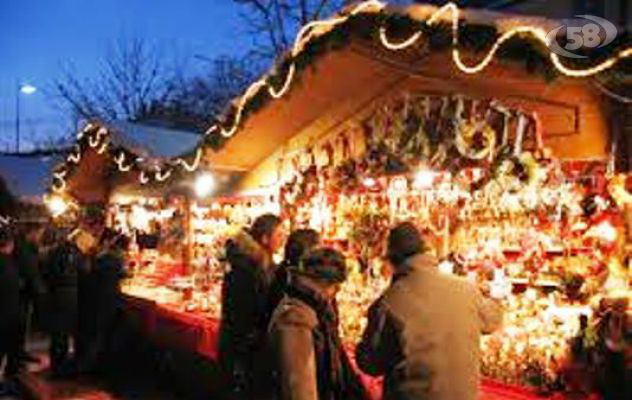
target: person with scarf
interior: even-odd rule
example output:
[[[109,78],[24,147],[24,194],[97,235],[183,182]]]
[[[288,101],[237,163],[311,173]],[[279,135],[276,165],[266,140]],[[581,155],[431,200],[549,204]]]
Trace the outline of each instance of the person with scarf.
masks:
[[[280,217],[267,213],[257,218],[250,229],[243,230],[226,243],[226,258],[229,265],[224,277],[222,289],[222,316],[219,335],[219,360],[228,386],[227,391],[232,393],[236,398],[252,398],[259,380],[256,359],[264,347],[267,322],[267,310],[269,290],[274,273],[273,255],[283,244],[283,231]]]
[[[383,399],[388,400],[474,400],[478,398],[480,338],[481,333],[489,333],[500,326],[502,319],[501,307],[494,301],[483,297],[476,287],[461,278],[440,273],[436,259],[426,249],[423,239],[414,224],[405,222],[390,230],[387,246],[387,256],[394,270],[392,282],[383,294],[369,309],[368,323],[360,343],[356,349],[356,359],[361,370],[372,376],[384,376]]]
[[[275,271],[269,292],[268,309],[268,314],[267,321],[269,321],[274,311],[284,296],[291,281],[291,277],[292,271],[298,267],[301,257],[320,244],[320,236],[318,232],[312,229],[298,229],[291,233],[285,245],[284,252],[284,259]]]
[[[338,315],[334,300],[340,286],[345,280],[347,275],[345,259],[338,251],[327,248],[320,248],[311,251],[303,257],[293,274],[293,278],[286,290],[286,294],[277,307],[273,314],[269,329],[269,340],[275,356],[278,388],[280,399],[288,400],[356,400],[369,398],[359,378],[355,373],[339,336],[338,323]]]

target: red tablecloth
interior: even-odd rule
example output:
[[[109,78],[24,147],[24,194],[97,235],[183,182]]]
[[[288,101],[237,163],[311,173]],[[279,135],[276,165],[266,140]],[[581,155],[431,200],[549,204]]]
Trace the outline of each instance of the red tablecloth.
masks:
[[[183,350],[202,355],[213,360],[217,360],[219,324],[217,320],[210,318],[203,314],[182,311],[173,307],[158,304],[153,301],[130,296],[124,296],[125,314],[131,323],[152,341],[159,345]]]
[[[184,312],[175,308],[158,304],[153,301],[125,295],[124,300],[126,314],[131,323],[152,341],[159,345],[199,354],[213,361],[217,361],[219,321],[202,314]],[[545,399],[545,397],[538,396],[534,390],[529,388],[507,385],[485,379],[481,383],[481,400],[528,400]],[[379,400],[381,396],[381,380],[361,374],[361,379],[368,389],[372,399]],[[549,400],[564,400],[564,396],[552,396]]]
[[[200,354],[213,360],[217,360],[219,322],[204,315],[183,312],[179,310],[165,306],[157,305],[156,309],[156,323],[153,336],[157,343],[163,345],[185,350]]]

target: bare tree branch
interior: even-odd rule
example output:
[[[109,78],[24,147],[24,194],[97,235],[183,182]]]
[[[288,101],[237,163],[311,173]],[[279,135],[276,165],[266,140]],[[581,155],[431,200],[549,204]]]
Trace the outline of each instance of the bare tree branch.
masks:
[[[168,92],[175,89],[166,84],[172,79],[164,60],[156,49],[140,39],[131,39],[121,38],[108,49],[95,78],[80,81],[73,67],[64,68],[60,77],[54,83],[53,88],[59,103],[72,114],[79,115],[85,119],[97,118],[107,121],[119,119],[134,120],[141,120],[156,101],[168,97]]]
[[[242,16],[248,27],[256,47],[250,53],[268,61],[270,61],[288,49],[291,44],[291,39],[302,26],[314,20],[323,18],[338,11],[350,1],[347,0],[232,0],[243,7]],[[397,2],[406,2],[401,0]]]

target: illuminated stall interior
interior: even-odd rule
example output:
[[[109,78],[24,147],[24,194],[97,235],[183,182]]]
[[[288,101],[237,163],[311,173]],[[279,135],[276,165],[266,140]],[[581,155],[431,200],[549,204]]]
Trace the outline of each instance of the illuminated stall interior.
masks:
[[[539,42],[528,35],[511,38],[503,50],[485,57],[496,38],[527,22],[534,30],[545,30],[556,23],[538,19],[520,20],[496,14],[466,12],[458,32],[450,30],[454,9],[414,6],[401,13],[381,10],[371,1],[352,9],[349,18],[302,33],[288,59],[279,65],[276,75],[235,101],[226,126],[213,126],[205,139],[208,145],[154,169],[133,167],[132,179],[137,186],[160,187],[189,181],[198,195],[178,204],[165,196],[145,196],[129,204],[113,200],[112,224],[150,232],[163,228],[178,215],[185,220],[182,236],[188,242],[184,275],[151,285],[146,278],[129,281],[127,292],[177,304],[186,310],[208,312],[210,317],[219,317],[219,284],[223,271],[223,244],[229,236],[266,211],[282,212],[293,228],[308,226],[320,231],[328,243],[346,251],[352,272],[339,295],[342,335],[350,345],[358,341],[367,307],[389,282],[388,269],[381,257],[383,240],[389,226],[398,221],[413,220],[425,231],[430,249],[441,261],[441,272],[462,275],[488,289],[491,296],[502,298],[507,311],[503,330],[483,340],[483,375],[504,382],[544,387],[553,385],[568,354],[568,341],[578,332],[580,315],[592,318],[603,299],[630,301],[631,179],[621,167],[631,158],[622,135],[626,128],[614,126],[622,110],[587,77],[598,72],[586,67],[565,67],[542,55]],[[218,177],[212,167],[240,173],[237,186],[223,194],[209,190]],[[470,33],[468,44],[460,51],[455,50],[451,34]],[[431,36],[415,33],[420,25],[428,29],[441,25]],[[114,153],[120,171],[125,161]],[[213,175],[202,175],[198,170],[206,168]]]

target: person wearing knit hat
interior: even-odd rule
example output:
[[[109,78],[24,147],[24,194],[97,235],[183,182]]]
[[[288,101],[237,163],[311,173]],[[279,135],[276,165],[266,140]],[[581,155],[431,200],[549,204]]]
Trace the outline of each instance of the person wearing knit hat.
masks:
[[[425,243],[420,233],[414,224],[410,222],[404,222],[393,228],[389,233],[387,241],[387,258],[391,264],[395,269],[396,274],[401,270],[409,269],[405,261],[414,255],[424,253],[426,249]]]
[[[299,265],[303,256],[309,251],[319,246],[321,240],[320,235],[316,230],[306,228],[295,230],[290,234],[285,245],[284,252],[284,259],[275,270],[268,296],[268,300],[266,320],[268,324],[272,314],[280,302],[283,298],[292,279],[292,275]]]
[[[318,248],[307,253],[301,260],[284,298],[273,313],[269,330],[270,347],[275,354],[278,391],[280,399],[362,400],[368,398],[364,388],[353,368],[340,340],[338,326],[338,314],[335,300],[340,284],[344,282],[347,276],[346,260],[340,252],[330,248]]]
[[[431,400],[474,400],[478,398],[478,380],[480,352],[479,336],[483,333],[490,333],[500,326],[502,318],[500,307],[494,301],[484,298],[477,288],[460,277],[439,273],[437,260],[426,250],[423,238],[413,223],[405,222],[391,229],[387,242],[387,256],[394,271],[394,277],[390,285],[379,299],[370,306],[367,326],[356,349],[356,359],[360,370],[373,376],[384,376],[383,395],[384,400],[426,399]]]
[[[327,286],[334,286],[345,281],[347,276],[346,261],[343,255],[336,250],[328,248],[321,248],[314,251],[307,253],[301,260],[295,272],[297,276],[302,276],[311,278]]]

